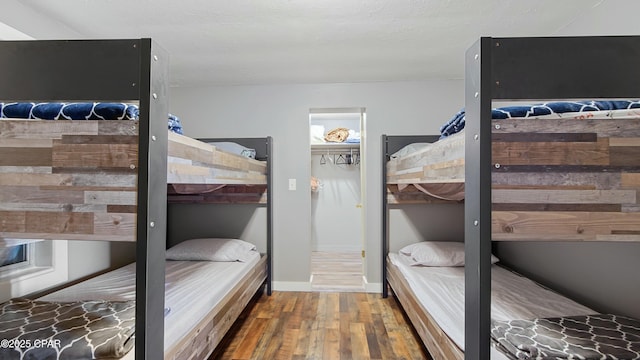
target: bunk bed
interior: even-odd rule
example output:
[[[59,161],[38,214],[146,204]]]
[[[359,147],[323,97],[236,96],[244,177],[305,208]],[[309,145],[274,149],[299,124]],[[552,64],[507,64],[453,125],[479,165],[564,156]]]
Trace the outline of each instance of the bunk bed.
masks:
[[[383,261],[383,281],[389,284],[400,300],[428,349],[438,358],[479,359],[500,358],[491,346],[492,306],[492,269],[498,266],[491,263],[492,241],[599,241],[640,242],[640,218],[637,202],[640,144],[640,114],[635,103],[640,94],[637,89],[640,72],[636,65],[640,57],[640,37],[615,37],[518,38],[482,38],[466,52],[466,86],[465,109],[444,126],[465,124],[435,143],[430,139],[410,139],[406,142],[428,142],[391,160],[405,140],[383,136]],[[389,203],[416,202],[429,203],[464,201],[465,242],[464,287],[464,351],[436,322],[402,272],[402,264],[389,253],[387,215]],[[598,101],[632,99],[628,108],[576,113],[534,115],[532,120],[496,115],[496,108],[521,106],[520,98],[530,105],[557,99],[569,103],[584,99]],[[598,79],[583,75],[586,68],[612,70]],[[579,316],[589,315],[578,311]]]
[[[135,303],[133,314],[126,315],[135,325],[135,349],[126,355],[140,359],[184,359],[207,357],[252,297],[265,286],[267,294],[271,293],[272,204],[271,199],[271,137],[233,140],[257,146],[257,159],[222,150],[218,145],[233,139],[215,139],[195,140],[171,130],[171,117],[167,117],[167,84],[168,54],[150,39],[129,40],[1,41],[0,64],[5,75],[0,86],[0,96],[4,110],[15,105],[70,105],[69,108],[102,105],[124,105],[127,109],[122,116],[74,119],[64,116],[57,120],[18,118],[0,119],[1,189],[5,195],[2,202],[0,232],[2,238],[86,240],[136,242],[136,262],[124,269],[132,285],[127,297],[115,304],[131,311],[126,304]],[[165,307],[165,279],[176,275],[165,271],[174,265],[164,259],[167,242],[167,201],[180,202],[248,202],[257,203],[267,208],[266,253],[251,260],[220,297],[200,314],[181,336],[166,344],[165,317],[176,311]],[[74,286],[92,287],[91,278],[88,283]],[[51,297],[64,296],[54,292]]]

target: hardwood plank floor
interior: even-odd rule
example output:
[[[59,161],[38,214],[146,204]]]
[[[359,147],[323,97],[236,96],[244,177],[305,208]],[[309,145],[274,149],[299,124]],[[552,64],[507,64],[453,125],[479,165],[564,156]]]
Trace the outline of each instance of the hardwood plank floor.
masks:
[[[252,301],[208,360],[287,359],[297,360],[308,359],[352,360],[359,359],[431,359],[417,335],[394,297],[382,298],[380,294],[347,292],[273,292],[272,296],[261,295]]]

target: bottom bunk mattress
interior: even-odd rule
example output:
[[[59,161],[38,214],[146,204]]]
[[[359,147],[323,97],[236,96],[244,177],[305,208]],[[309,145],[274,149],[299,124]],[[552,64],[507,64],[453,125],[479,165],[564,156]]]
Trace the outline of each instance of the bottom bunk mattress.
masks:
[[[197,326],[201,326],[202,320],[209,316],[239,286],[243,287],[242,282],[251,277],[251,273],[256,269],[261,274],[259,282],[263,282],[267,271],[258,269],[266,266],[264,260],[256,250],[242,262],[190,261],[166,261],[165,276],[165,323],[164,342],[165,358],[169,353],[171,358],[181,358],[180,353],[190,339],[185,339],[187,335],[195,337],[193,333]],[[128,265],[36,299],[42,301],[60,303],[77,302],[89,299],[97,299],[122,304],[135,301],[135,279],[136,275],[135,262]],[[135,359],[135,352],[132,348],[121,359]],[[251,297],[257,288],[250,291]],[[234,297],[231,302],[240,301]]]
[[[441,267],[415,266],[410,265],[410,258],[401,254],[389,253],[390,271],[394,271],[394,265],[406,281],[414,295],[416,301],[420,303],[423,308],[427,310],[435,323],[455,344],[459,349],[464,350],[464,267],[460,266]],[[505,321],[515,319],[527,319],[585,315],[594,314],[595,311],[546,288],[527,278],[506,269],[498,265],[492,265],[492,299],[492,320]],[[492,347],[491,352],[491,359],[508,359],[508,357]]]

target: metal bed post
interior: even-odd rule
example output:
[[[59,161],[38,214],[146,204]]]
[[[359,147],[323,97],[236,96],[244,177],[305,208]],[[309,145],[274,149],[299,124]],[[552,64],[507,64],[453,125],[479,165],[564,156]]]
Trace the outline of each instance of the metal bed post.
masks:
[[[491,78],[491,55],[489,38],[482,38],[466,52],[465,94],[466,119],[465,124],[465,359],[482,360],[490,360],[490,338],[489,334],[491,303],[490,291],[491,277],[491,146],[491,89],[489,82]]]
[[[273,166],[272,162],[273,158],[273,141],[271,136],[266,137],[267,157],[267,211],[267,252],[268,256],[267,263],[267,278],[266,291],[269,296],[272,294],[272,284],[273,254],[272,250],[273,246],[273,196],[272,192]]]
[[[140,102],[139,131],[138,176],[136,266],[136,339],[135,353],[136,359],[162,359],[164,355],[164,328],[165,260],[167,217],[167,157],[168,135],[167,127],[168,63],[168,54],[149,39],[143,39],[132,46],[139,48],[140,54],[139,62],[140,72],[138,86],[132,85],[138,89]]]
[[[640,36],[594,36],[590,37],[488,38],[482,38],[466,51],[465,98],[466,115],[465,162],[465,258],[465,359],[489,359],[490,325],[490,293],[491,207],[491,172],[493,168],[491,160],[491,114],[492,100],[600,99],[633,98],[639,95],[638,85],[640,81]],[[590,76],[595,70],[607,70],[606,76]]]
[[[388,159],[388,137],[384,133],[381,137],[382,157],[382,177],[381,181],[382,185],[382,216],[381,216],[382,232],[382,297],[387,299],[388,295],[387,272],[387,268],[386,264],[389,247],[388,220],[388,210],[387,187],[387,168],[386,163]]]

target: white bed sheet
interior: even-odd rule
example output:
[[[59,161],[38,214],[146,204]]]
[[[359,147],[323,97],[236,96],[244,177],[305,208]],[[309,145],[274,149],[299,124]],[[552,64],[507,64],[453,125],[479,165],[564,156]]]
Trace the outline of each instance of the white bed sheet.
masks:
[[[260,259],[260,255],[257,251],[245,262],[176,261],[166,261],[165,276],[165,308],[171,309],[165,317],[164,347],[165,351],[170,348],[198,323],[237,283]],[[135,300],[135,263],[133,263],[47,295],[39,299],[50,301],[72,301],[92,299],[113,300]],[[124,359],[134,358],[132,349]]]
[[[442,329],[460,348],[464,351],[464,267],[433,267],[411,266],[405,255],[390,252],[389,257],[392,263],[398,267],[423,307],[428,310],[434,320]],[[571,315],[583,315],[596,313],[595,311],[544,287],[525,277],[510,271],[498,265],[492,265],[491,317],[497,320],[520,319],[528,319],[540,317],[553,317]],[[505,355],[492,348],[492,359],[507,359]]]

